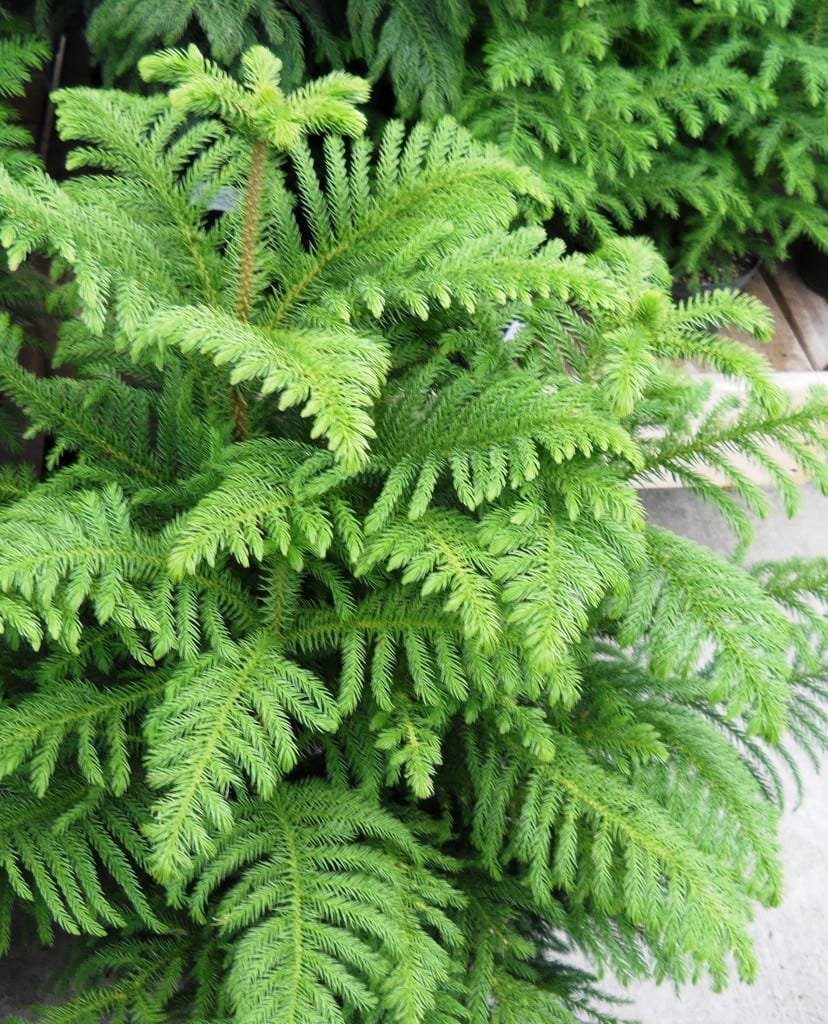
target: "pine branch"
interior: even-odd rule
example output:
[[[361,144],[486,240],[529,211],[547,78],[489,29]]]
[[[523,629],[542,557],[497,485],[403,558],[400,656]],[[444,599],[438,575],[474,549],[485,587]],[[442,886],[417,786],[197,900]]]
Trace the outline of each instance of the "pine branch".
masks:
[[[228,795],[232,790],[242,794],[249,788],[267,800],[275,793],[277,780],[297,763],[298,747],[290,719],[311,732],[331,731],[337,724],[336,709],[322,682],[307,670],[286,659],[267,633],[261,632],[227,648],[223,656],[208,655],[180,667],[168,680],[164,699],[146,719],[148,778],[151,785],[166,792],[154,805],[152,823],[146,830],[154,846],[153,863],[156,874],[165,881],[175,880],[190,867],[193,859],[214,849],[214,835],[230,830],[234,816]]]
[[[118,797],[128,789],[131,771],[126,721],[137,709],[162,694],[166,681],[164,675],[159,673],[144,680],[124,684],[110,691],[103,691],[88,682],[44,689],[9,706],[0,707],[0,777],[5,778],[28,763],[31,788],[38,797],[43,797],[50,785],[68,735],[74,737],[78,767],[82,776],[90,785],[109,789]],[[98,747],[105,747],[107,754],[105,764]]]
[[[769,739],[777,739],[783,727],[788,694],[787,683],[789,672],[786,653],[790,637],[789,625],[778,609],[745,572],[739,572],[711,552],[652,525],[646,529],[652,565],[640,581],[621,628],[622,641],[647,634],[652,666],[656,673],[676,674],[700,663],[705,643],[714,644],[716,656],[707,684],[710,702],[725,704],[732,713],[745,714],[755,732]]]
[[[139,828],[142,812],[141,800],[121,800],[118,807],[107,805],[96,792],[65,781],[52,787],[47,797],[37,801],[14,781],[3,784],[2,836],[0,854],[3,867],[2,885],[23,902],[33,905],[43,935],[49,940],[52,920],[70,934],[105,935],[107,930],[126,926],[129,915],[134,914],[152,930],[164,930],[144,893],[143,876],[147,862],[147,849]],[[10,906],[3,900],[0,933],[5,936],[4,953],[8,946]],[[104,880],[108,878],[117,886],[118,894],[115,900],[105,891]]]
[[[272,1019],[274,1013],[287,1022],[345,1021],[348,1013],[371,1013],[379,997],[396,1019],[413,1022],[426,1020],[441,983],[449,977],[449,952],[460,939],[445,911],[457,903],[457,893],[436,874],[420,867],[423,852],[408,830],[388,812],[355,794],[313,780],[281,787],[267,805],[243,807],[235,832],[224,840],[192,890],[192,907],[200,919],[210,907],[223,934],[233,937],[234,956],[227,985],[236,1019],[253,1024]],[[222,895],[219,890],[228,879],[236,879]]]

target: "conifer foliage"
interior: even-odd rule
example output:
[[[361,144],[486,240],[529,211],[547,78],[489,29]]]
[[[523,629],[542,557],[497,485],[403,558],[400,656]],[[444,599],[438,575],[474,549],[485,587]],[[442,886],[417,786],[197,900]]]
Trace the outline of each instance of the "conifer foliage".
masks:
[[[762,442],[769,437],[825,489],[826,396],[792,408],[754,352],[714,332],[724,322],[767,337],[769,317],[756,300],[725,291],[673,306],[665,261],[643,240],[614,240],[591,257],[569,256],[535,224],[550,208],[542,182],[448,120],[407,129],[394,121],[371,143],[360,110],[369,88],[341,70],[285,92],[278,59],[261,46],[244,51],[237,80],[191,47],[145,57],[140,73],[160,89],[149,97],[85,88],[55,94],[59,132],[74,145],[67,182],[0,170],[0,236],[14,268],[36,251],[52,260],[55,308],[67,311],[55,359],[74,371],[38,380],[18,364],[21,330],[3,320],[0,387],[49,442],[49,469],[40,481],[9,471],[0,489],[0,614],[4,687],[0,707],[0,942],[5,950],[29,917],[45,943],[57,927],[86,950],[67,1003],[39,1012],[41,1022],[237,1021],[241,1024],[502,1024],[610,1022],[589,975],[566,964],[573,949],[621,977],[725,978],[731,957],[745,978],[756,969],[746,929],[754,903],[779,900],[777,743],[786,731],[816,754],[824,725],[826,565],[761,566],[754,574],[646,522],[635,484],[671,474],[716,503],[743,539],[764,498],[740,473],[734,454],[760,461],[793,506],[796,494]],[[688,358],[745,381],[745,398],[711,407],[704,388],[675,367]],[[729,477],[731,493],[712,487],[707,469]]]
[[[189,0],[99,0],[87,27],[93,49],[110,79],[124,72],[149,47],[204,38],[216,60],[231,61],[254,38],[267,42],[283,57],[293,84],[309,65],[319,71],[350,65],[391,90],[390,103],[402,117],[436,119],[447,112],[463,121],[478,139],[498,144],[514,161],[530,165],[545,179],[559,223],[583,246],[592,247],[617,229],[650,234],[678,272],[733,281],[732,260],[783,258],[800,235],[828,250],[828,115],[828,29],[823,0],[653,0],[607,3],[596,0],[441,0],[348,0],[347,4],[256,0],[227,4]]]
[[[291,0],[236,0],[232,4],[206,0],[152,0],[103,0],[93,5],[87,24],[87,34],[90,45],[101,63],[105,78],[109,81],[133,72],[138,59],[157,46],[174,44],[189,36],[201,36],[215,59],[223,63],[235,62],[247,47],[256,42],[265,42],[278,51],[283,63],[283,78],[290,84],[297,84],[304,76],[306,39],[318,47],[327,61],[339,62],[339,49],[332,35],[329,16],[322,3]]]
[[[44,63],[49,48],[34,36],[25,23],[20,22],[0,5],[0,162],[11,174],[19,174],[38,163],[32,148],[32,138],[20,121],[15,105],[24,94],[26,85],[33,72]],[[34,290],[32,281],[16,281],[8,275],[4,256],[0,256],[0,304],[4,307],[25,304],[30,289]],[[4,409],[1,414],[3,422],[4,444],[14,443],[5,421],[6,417]]]
[[[482,62],[472,61],[463,97],[454,97],[455,108],[479,136],[498,142],[510,155],[537,168],[556,195],[559,214],[573,232],[603,238],[611,229],[645,228],[679,270],[716,276],[732,257],[784,258],[793,240],[808,235],[821,249],[828,249],[828,178],[826,174],[828,79],[828,30],[822,0],[707,0],[604,4],[571,0],[527,4],[496,1],[483,4],[478,23],[482,28]]]
[[[8,105],[10,101],[23,95],[25,85],[31,73],[44,62],[48,48],[29,32],[23,31],[4,9],[0,6],[0,160],[12,170],[20,170],[32,164],[34,158],[25,148],[30,141],[28,132],[16,123],[15,111]]]

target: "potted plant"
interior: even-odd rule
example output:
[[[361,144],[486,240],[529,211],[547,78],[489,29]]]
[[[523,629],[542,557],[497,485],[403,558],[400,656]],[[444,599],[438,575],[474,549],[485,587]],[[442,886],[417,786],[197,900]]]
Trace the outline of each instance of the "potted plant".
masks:
[[[35,170],[24,180],[0,170],[0,236],[14,268],[35,250],[52,259],[55,308],[66,310],[56,357],[75,366],[75,377],[34,378],[17,363],[20,330],[4,323],[0,387],[50,443],[44,479],[7,472],[0,515],[0,611],[5,688],[0,713],[0,936],[7,947],[12,913],[30,916],[45,943],[57,928],[75,935],[88,956],[65,1006],[41,1011],[40,1020],[432,1022],[611,1019],[597,1007],[593,976],[567,965],[565,951],[580,947],[598,969],[725,981],[731,956],[744,977],[756,970],[746,929],[753,903],[779,900],[773,753],[790,716],[807,742],[821,695],[810,598],[824,596],[824,566],[794,563],[750,572],[645,521],[635,486],[643,479],[675,474],[716,505],[742,535],[766,498],[734,468],[733,452],[768,461],[757,445],[767,435],[826,483],[812,446],[825,447],[825,398],[792,408],[751,349],[708,333],[711,320],[766,335],[769,319],[757,300],[724,292],[672,305],[666,262],[643,240],[615,240],[593,257],[567,256],[533,221],[549,210],[542,183],[450,122],[411,128],[392,122],[374,146],[365,135],[366,83],[340,71],[285,93],[278,59],[259,46],[243,54],[239,81],[190,48],[144,59],[143,77],[167,90],[147,97],[96,89],[63,90],[53,98],[74,175],[61,185]],[[691,354],[746,382],[747,397],[704,412],[705,389],[673,366]],[[705,463],[732,477],[735,496],[711,486],[697,470]],[[217,212],[211,199],[228,187],[242,199]]]

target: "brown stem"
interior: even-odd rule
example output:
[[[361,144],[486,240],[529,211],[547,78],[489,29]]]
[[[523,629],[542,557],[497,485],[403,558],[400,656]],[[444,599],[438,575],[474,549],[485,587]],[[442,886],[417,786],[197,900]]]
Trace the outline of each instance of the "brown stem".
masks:
[[[233,423],[233,436],[236,441],[241,441],[245,439],[248,433],[247,414],[247,401],[240,387],[236,386],[231,389],[231,407]]]
[[[242,321],[246,321],[249,315],[252,299],[256,253],[267,150],[266,143],[258,140],[253,146],[249,176],[245,190],[242,231],[242,238],[238,288],[235,306],[235,316]]]
[[[256,254],[267,151],[266,142],[256,141],[252,150],[250,170],[244,196],[244,201],[238,286],[234,311],[237,318],[244,323],[248,320],[252,303]],[[247,434],[247,402],[239,387],[233,389],[231,401],[236,439],[242,441]]]

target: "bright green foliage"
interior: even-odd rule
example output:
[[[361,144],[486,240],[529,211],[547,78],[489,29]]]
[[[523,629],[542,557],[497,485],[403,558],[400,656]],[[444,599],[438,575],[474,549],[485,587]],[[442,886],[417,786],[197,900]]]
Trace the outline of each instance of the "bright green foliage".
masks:
[[[824,726],[826,565],[760,566],[754,573],[646,523],[636,484],[671,473],[717,505],[743,540],[765,500],[739,467],[740,457],[769,470],[793,508],[780,458],[793,459],[825,488],[826,397],[792,408],[755,352],[715,332],[724,323],[767,337],[769,316],[757,301],[727,291],[672,305],[666,262],[643,240],[611,241],[593,256],[569,256],[535,224],[549,208],[542,184],[448,120],[407,129],[391,122],[372,145],[359,109],[367,86],[341,71],[286,94],[275,57],[258,46],[242,55],[239,82],[191,48],[145,58],[141,72],[170,91],[146,97],[81,88],[56,94],[57,118],[78,173],[60,186],[35,169],[23,177],[0,172],[0,235],[16,265],[37,250],[54,265],[54,309],[65,312],[55,361],[74,373],[37,379],[17,363],[22,332],[3,320],[0,385],[50,449],[43,479],[9,472],[0,477],[0,612],[4,690],[0,702],[0,926],[31,912],[46,942],[54,924],[92,946],[67,1003],[40,1013],[44,1022],[304,1024],[612,1024],[589,975],[566,965],[574,950],[623,979],[651,974],[681,980],[755,970],[746,929],[755,900],[774,904],[781,893],[775,831],[785,730],[816,755]],[[742,383],[735,399],[710,409],[706,388],[675,367],[682,359],[704,364]]]
[[[50,943],[54,924],[67,933],[103,936],[111,928],[125,928],[133,918],[152,931],[164,928],[144,894],[148,850],[139,829],[142,800],[123,796],[117,805],[108,806],[97,792],[73,783],[56,783],[40,801],[16,783],[2,786],[0,857],[4,866],[0,895],[0,950],[7,951],[10,943],[12,908],[18,900],[29,906],[36,919],[41,940]],[[114,886],[119,890],[114,900],[105,890]]]
[[[146,771],[152,786],[170,791],[155,807],[154,822],[148,831],[156,849],[156,873],[163,879],[178,878],[189,863],[189,853],[212,850],[210,832],[229,832],[234,815],[225,794],[245,788],[243,773],[249,778],[251,788],[265,800],[271,798],[280,778],[297,764],[298,752],[291,722],[313,733],[331,731],[339,724],[335,704],[322,682],[313,673],[284,657],[263,629],[240,644],[225,648],[220,655],[207,654],[174,672],[167,685],[163,701],[154,708],[146,723],[149,752]]]
[[[822,0],[709,0],[605,4],[572,0],[514,5],[496,0],[479,5],[468,53],[483,53],[479,64],[474,56],[459,106],[450,104],[479,137],[498,142],[513,158],[536,168],[543,176],[569,229],[603,237],[611,227],[650,231],[673,263],[686,272],[723,273],[718,267],[734,255],[784,256],[793,240],[803,234],[828,249],[828,159],[828,31]],[[441,51],[459,50],[458,43],[445,36]]]
[[[534,168],[546,182],[557,219],[583,247],[592,247],[618,229],[652,234],[674,270],[732,281],[732,260],[784,257],[793,241],[804,235],[828,249],[828,29],[822,0],[648,0],[608,3],[597,0],[440,0],[350,0],[346,3],[270,0],[218,3],[213,0],[103,0],[93,5],[86,32],[108,83],[130,69],[152,47],[197,41],[220,63],[235,62],[244,48],[259,40],[273,48],[285,64],[285,81],[294,86],[310,73],[351,65],[381,84],[377,121],[392,107],[404,118],[456,116],[481,140],[495,143],[516,162]]]
[[[365,1015],[369,1020],[378,1005],[389,1019],[419,1022],[434,1007],[437,991],[449,978],[452,956],[461,945],[458,929],[445,912],[462,904],[459,893],[446,881],[438,880],[424,865],[429,856],[397,819],[353,791],[342,791],[326,782],[312,780],[299,784],[283,783],[271,801],[250,807],[240,806],[236,826],[207,865],[201,868],[190,899],[195,918],[201,920],[214,892],[232,879],[212,912],[221,935],[238,935],[227,981],[229,996],[239,1018],[264,1023],[275,1019],[333,1021]]]

